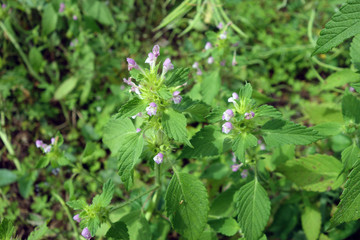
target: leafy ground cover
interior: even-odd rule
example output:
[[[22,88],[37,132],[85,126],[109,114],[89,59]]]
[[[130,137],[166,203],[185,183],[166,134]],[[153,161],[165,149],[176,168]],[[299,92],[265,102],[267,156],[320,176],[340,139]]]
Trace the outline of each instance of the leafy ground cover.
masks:
[[[98,1],[51,0],[25,1],[3,1],[0,10],[0,157],[0,239],[291,239],[359,239],[359,183],[360,65],[360,0],[265,1],[238,0]]]

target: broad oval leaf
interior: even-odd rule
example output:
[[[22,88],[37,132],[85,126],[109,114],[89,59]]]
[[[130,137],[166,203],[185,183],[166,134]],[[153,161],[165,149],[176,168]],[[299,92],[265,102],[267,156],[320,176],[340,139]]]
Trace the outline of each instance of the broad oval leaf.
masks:
[[[247,240],[258,240],[262,235],[270,215],[270,210],[271,206],[269,198],[264,188],[260,184],[257,179],[256,179],[239,188],[241,189],[236,192],[234,196],[235,208],[237,219],[244,234]]]
[[[316,207],[306,203],[304,211],[301,216],[301,221],[303,229],[308,240],[314,240],[318,239],[320,233],[321,223],[321,215],[320,210],[316,208]]]
[[[69,78],[60,84],[60,85],[56,90],[54,94],[54,98],[57,100],[59,100],[64,98],[76,87],[78,80],[79,79],[75,77],[71,77]]]
[[[192,147],[191,143],[190,142],[187,137],[187,132],[186,128],[187,122],[185,116],[182,114],[177,112],[170,108],[170,109],[165,110],[162,117],[162,125],[166,134],[171,138],[177,141],[185,143],[189,146]]]
[[[127,118],[119,119],[112,117],[105,126],[104,129],[103,141],[105,145],[107,145],[113,154],[117,154],[120,147],[119,143],[123,137],[123,135],[128,133],[131,132],[135,132],[136,130],[131,120]]]
[[[177,231],[187,239],[192,240],[198,239],[203,231],[206,225],[207,218],[209,207],[207,192],[202,182],[195,177],[187,173],[181,173],[175,172],[171,180],[166,193],[165,202],[166,211],[175,230]]]

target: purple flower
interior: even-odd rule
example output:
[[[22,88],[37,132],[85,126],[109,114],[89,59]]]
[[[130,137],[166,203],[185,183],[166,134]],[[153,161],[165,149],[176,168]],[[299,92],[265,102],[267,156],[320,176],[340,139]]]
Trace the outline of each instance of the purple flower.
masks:
[[[205,50],[208,50],[212,48],[212,44],[209,42],[208,41],[205,45]]]
[[[349,90],[351,92],[355,92],[355,89],[352,87],[350,87]]]
[[[155,45],[152,50],[152,52],[156,58],[160,55],[160,49],[159,45]]]
[[[229,98],[228,101],[229,102],[235,103],[236,100],[240,98],[239,97],[238,94],[234,92],[233,94],[232,92],[232,97]]]
[[[222,32],[224,33],[221,33],[219,37],[221,38],[219,39],[226,39],[227,37],[227,32]]]
[[[233,116],[234,118],[234,114],[232,110],[231,109],[227,109],[223,114],[222,116],[222,120],[224,120],[229,121]]]
[[[223,28],[223,23],[221,21],[217,26],[217,27],[219,30]]]
[[[73,218],[73,220],[79,223],[80,223],[81,219],[80,220],[79,214],[76,214]]]
[[[179,104],[181,102],[182,98],[179,94],[180,94],[180,91],[175,91],[173,94],[173,98],[172,99],[174,103],[175,104]]]
[[[6,8],[7,5],[4,3],[1,5],[3,9]]]
[[[146,63],[147,63],[151,66],[153,66],[156,61],[156,57],[155,56],[151,51],[148,55],[148,57],[145,62]]]
[[[128,65],[128,69],[129,71],[134,68],[137,69],[139,69],[139,67],[135,61],[135,60],[131,58],[127,58]]]
[[[131,117],[131,118],[135,119],[137,117],[142,117],[143,115],[142,111],[141,113],[140,111],[139,113]]]
[[[163,155],[161,152],[157,154],[153,159],[157,164],[159,164],[163,162]]]
[[[60,3],[59,12],[60,13],[64,12],[65,8],[65,3]]]
[[[44,144],[43,149],[45,153],[47,153],[51,151],[52,146],[50,145],[48,145]]]
[[[231,122],[227,122],[223,124],[222,127],[222,132],[226,134],[228,134],[233,128],[233,126]]]
[[[248,120],[253,118],[255,115],[256,114],[252,111],[249,113],[246,112],[244,115],[246,120],[247,119]]]
[[[237,170],[239,169],[241,165],[239,164],[233,164],[231,167],[233,172],[239,171]]]
[[[248,175],[248,171],[249,170],[245,169],[241,172],[241,177],[244,178],[246,178]]]
[[[207,61],[208,63],[209,64],[210,64],[214,63],[214,58],[211,56],[210,56]]]
[[[168,58],[164,61],[163,66],[163,73],[164,75],[167,71],[168,73],[168,70],[174,69],[174,67],[172,63],[171,62],[170,58]]]
[[[44,144],[42,140],[36,140],[36,142],[35,143],[37,148],[42,148],[43,144]]]
[[[196,74],[198,75],[202,75],[202,72],[200,68],[198,68]]]
[[[151,116],[156,115],[157,110],[157,106],[156,103],[153,102],[152,101],[146,109],[148,115]]]
[[[91,234],[88,228],[86,226],[82,231],[81,235],[88,240],[92,238]]]
[[[221,61],[220,64],[221,66],[225,66],[226,62],[225,60]]]
[[[237,159],[236,160],[236,156],[234,152],[232,152],[232,162],[235,163],[236,163]]]
[[[142,130],[139,128],[137,128],[136,131],[138,133]]]
[[[128,78],[130,79],[123,78],[123,81],[128,85],[134,86],[131,84],[133,84],[131,80],[131,77]]]
[[[194,62],[194,65],[193,63],[192,68],[197,69],[199,68],[199,63],[198,62]]]
[[[76,15],[73,15],[73,19],[75,22],[78,18]]]
[[[55,138],[51,138],[51,144],[54,145],[55,143]]]
[[[78,42],[78,39],[74,39],[74,40],[70,42],[70,47],[74,47]]]

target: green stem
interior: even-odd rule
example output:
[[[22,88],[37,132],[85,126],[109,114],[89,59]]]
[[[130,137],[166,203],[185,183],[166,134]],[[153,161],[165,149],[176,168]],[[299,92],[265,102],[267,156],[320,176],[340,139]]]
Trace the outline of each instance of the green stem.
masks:
[[[312,61],[321,66],[325,68],[326,68],[336,71],[340,71],[345,69],[343,68],[342,68],[331,65],[324,63],[319,60],[314,56],[311,59]]]
[[[79,240],[79,236],[76,225],[69,210],[64,201],[59,195],[54,192],[51,192],[51,193],[60,203],[65,211],[68,218],[71,224],[75,234],[77,240]]]
[[[159,187],[160,186],[156,185],[152,187],[146,191],[131,199],[130,199],[127,201],[118,205],[119,206],[114,206],[110,211],[110,213],[115,211],[121,208],[126,206],[142,197],[158,189]]]
[[[12,147],[12,146],[5,133],[1,129],[0,132],[0,137],[8,151],[11,156],[13,156],[13,159],[12,159],[18,171],[21,171],[21,166],[20,161],[16,158],[14,150]]]
[[[35,72],[25,54],[22,50],[16,39],[12,36],[11,32],[10,32],[2,21],[1,20],[0,25],[1,28],[10,40],[16,49],[19,53],[24,62],[30,73],[34,78],[40,82],[42,82],[42,80],[40,76]]]

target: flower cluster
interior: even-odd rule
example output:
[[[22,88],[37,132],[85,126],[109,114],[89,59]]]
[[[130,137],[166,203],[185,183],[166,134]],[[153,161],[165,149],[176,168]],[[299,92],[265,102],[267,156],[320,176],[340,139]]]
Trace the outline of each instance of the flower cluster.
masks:
[[[243,163],[238,164],[237,161],[236,157],[234,153],[232,153],[232,157],[233,155],[232,159],[233,165],[231,167],[233,172],[237,172],[240,168],[241,167],[243,166]],[[248,171],[249,170],[245,169],[241,172],[241,177],[244,178],[246,178],[248,175]]]
[[[35,144],[37,148],[41,148],[42,149],[44,153],[46,153],[50,152],[52,147],[55,143],[55,138],[51,138],[51,143],[52,144],[48,145],[42,142],[44,141],[40,140],[36,140]]]
[[[88,228],[86,226],[82,231],[81,235],[86,239],[88,240],[92,238],[91,234]],[[73,218],[73,220],[79,223],[81,222],[81,218],[80,218],[79,214],[76,214]]]

